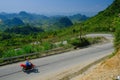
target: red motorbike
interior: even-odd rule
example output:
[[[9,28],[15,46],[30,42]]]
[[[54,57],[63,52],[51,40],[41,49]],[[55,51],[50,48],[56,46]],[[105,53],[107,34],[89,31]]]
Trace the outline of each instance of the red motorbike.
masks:
[[[21,68],[22,66],[22,71],[24,72],[32,70],[35,68],[35,64],[34,66],[32,63],[30,67],[28,67],[24,64],[20,64]]]

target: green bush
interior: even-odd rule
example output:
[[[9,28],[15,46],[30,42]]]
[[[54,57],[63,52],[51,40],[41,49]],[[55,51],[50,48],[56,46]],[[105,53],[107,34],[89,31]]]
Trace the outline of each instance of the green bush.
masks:
[[[79,38],[75,39],[70,43],[74,46],[77,47],[82,47],[86,46],[90,44],[88,40],[86,38],[78,39]]]
[[[22,55],[26,54],[25,53],[21,48],[20,50],[16,50],[16,52],[17,56]]]
[[[27,45],[23,47],[22,50],[26,53],[32,53],[33,51],[33,46],[31,45]]]
[[[40,45],[34,45],[32,50],[34,51],[32,52],[43,52],[44,51],[44,47]]]
[[[88,38],[89,43],[92,44],[93,44],[101,42],[104,37],[95,37],[93,38]]]
[[[16,50],[11,49],[13,50],[5,51],[7,52],[3,53],[2,58],[13,57],[13,56],[17,56],[17,55],[15,51]]]
[[[114,19],[114,24],[115,22],[114,28],[115,26],[115,31],[114,35],[115,37],[114,41],[114,45],[117,51],[120,47],[120,17],[119,19],[118,17]]]
[[[54,47],[53,44],[52,44],[49,42],[44,42],[41,44],[44,48],[44,50],[49,50],[53,48]]]
[[[114,44],[117,50],[118,49],[120,48],[120,26],[119,24],[116,28],[115,33],[115,39]]]

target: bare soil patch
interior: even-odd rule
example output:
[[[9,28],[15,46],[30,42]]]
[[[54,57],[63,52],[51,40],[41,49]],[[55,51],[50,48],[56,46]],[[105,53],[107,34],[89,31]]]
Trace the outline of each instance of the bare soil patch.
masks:
[[[78,76],[70,80],[116,80],[117,76],[120,76],[120,50],[119,50],[116,55],[111,58],[101,62],[100,64],[96,65],[96,67],[86,72],[85,73]]]

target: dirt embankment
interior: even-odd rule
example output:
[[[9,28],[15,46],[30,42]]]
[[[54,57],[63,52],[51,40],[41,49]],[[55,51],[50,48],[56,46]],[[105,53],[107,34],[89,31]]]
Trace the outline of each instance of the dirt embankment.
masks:
[[[76,77],[70,80],[116,80],[117,76],[120,76],[120,49],[117,54],[111,58],[104,61],[99,64],[94,68],[88,71],[83,74]]]

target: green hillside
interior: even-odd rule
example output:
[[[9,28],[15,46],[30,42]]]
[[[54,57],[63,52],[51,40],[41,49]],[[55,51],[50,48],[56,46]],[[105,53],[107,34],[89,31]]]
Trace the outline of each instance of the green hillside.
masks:
[[[114,45],[115,43],[115,48],[118,50],[120,47],[120,0],[114,0],[112,4],[107,8],[103,11],[100,12],[95,16],[89,19],[83,23],[82,24],[83,30],[87,32],[114,32],[115,36]],[[81,24],[78,24],[79,27]]]
[[[114,31],[115,26],[116,18],[119,17],[120,11],[120,0],[114,0],[114,2],[105,10],[100,12],[95,16],[89,19],[85,22],[84,21],[84,25],[86,28],[87,26],[89,30],[87,31],[95,31],[93,32],[98,31]]]

